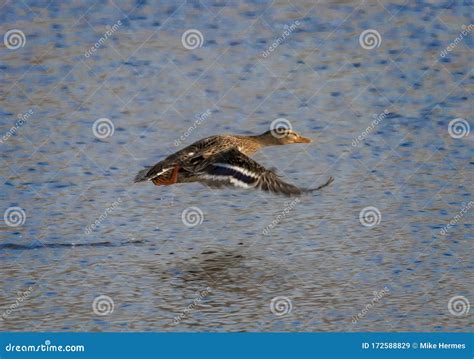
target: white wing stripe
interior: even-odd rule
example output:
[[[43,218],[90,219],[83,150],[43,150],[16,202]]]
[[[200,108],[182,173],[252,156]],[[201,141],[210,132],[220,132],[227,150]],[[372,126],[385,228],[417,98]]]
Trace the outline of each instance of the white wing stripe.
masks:
[[[201,178],[212,180],[226,183],[230,182],[231,183],[237,187],[246,188],[252,188],[256,186],[254,185],[250,185],[233,177],[229,176],[211,175],[202,175]]]
[[[151,177],[147,180],[149,181],[167,172],[172,169],[174,168],[172,167],[164,169],[162,171],[156,174],[152,177]]]
[[[215,166],[219,166],[231,169],[239,172],[246,176],[252,177],[258,179],[259,177],[259,175],[254,172],[248,170],[244,168],[227,164],[223,163],[216,163]]]

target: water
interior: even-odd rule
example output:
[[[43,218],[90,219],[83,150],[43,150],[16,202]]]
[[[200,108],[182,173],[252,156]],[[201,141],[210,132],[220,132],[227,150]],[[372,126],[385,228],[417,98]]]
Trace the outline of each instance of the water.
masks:
[[[107,5],[30,2],[5,4],[0,13],[2,34],[11,29],[21,29],[27,38],[24,47],[13,50],[1,47],[0,133],[5,134],[15,126],[18,114],[33,113],[1,144],[2,211],[20,206],[27,218],[18,228],[1,223],[0,329],[4,330],[107,331],[472,331],[472,314],[452,315],[447,307],[451,297],[462,296],[473,303],[473,211],[469,208],[444,236],[440,232],[472,199],[473,133],[456,140],[448,134],[448,123],[457,117],[472,122],[472,31],[443,57],[441,53],[472,20],[472,8],[459,2],[379,2],[359,5],[343,1],[328,3],[251,1],[239,4],[219,2],[111,2]],[[198,184],[163,187],[132,183],[135,172],[199,138],[218,133],[254,134],[266,131],[275,118],[287,118],[297,132],[314,139],[312,144],[263,149],[254,158],[267,167],[275,167],[288,180],[302,186],[317,185],[334,175],[335,183],[317,194],[302,197],[298,202],[268,194],[238,190],[210,190]],[[186,50],[180,36],[188,29],[198,29],[204,37],[202,47]],[[358,36],[366,29],[376,29],[382,38],[378,48],[363,49]],[[95,120],[107,117],[114,125],[113,135],[99,140],[92,131]],[[203,212],[203,222],[191,228],[182,224],[182,211],[194,206]],[[377,207],[381,222],[371,227],[362,226],[358,216],[365,207]],[[291,302],[291,312],[281,316],[271,313],[271,300],[284,296]],[[281,220],[265,235],[261,234],[277,217]],[[275,310],[290,311],[288,303],[275,306]],[[97,43],[96,52],[85,55]],[[108,29],[112,33],[99,42]]]

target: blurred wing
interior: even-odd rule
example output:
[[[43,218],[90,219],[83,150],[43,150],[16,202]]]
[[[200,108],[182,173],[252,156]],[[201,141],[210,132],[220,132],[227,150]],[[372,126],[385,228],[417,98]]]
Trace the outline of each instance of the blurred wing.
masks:
[[[148,181],[160,176],[164,175],[172,170],[178,164],[190,162],[196,159],[201,159],[217,145],[219,136],[210,136],[194,143],[166,157],[166,158],[152,166],[149,166],[144,169],[139,171],[134,180],[136,182]]]
[[[254,188],[266,191],[289,196],[294,195],[299,195],[306,191],[286,182],[282,181],[274,171],[269,170],[250,158],[246,156],[236,149],[230,149],[230,150],[214,155],[208,158],[207,165],[201,168],[199,172],[195,174],[199,177],[200,181],[212,187],[233,186],[243,188]]]

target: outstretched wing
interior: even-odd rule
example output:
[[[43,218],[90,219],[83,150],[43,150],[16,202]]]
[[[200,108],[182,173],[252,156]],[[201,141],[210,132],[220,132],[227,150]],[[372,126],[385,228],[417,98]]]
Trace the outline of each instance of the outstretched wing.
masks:
[[[182,165],[188,162],[194,162],[198,159],[206,158],[216,152],[225,148],[225,144],[220,143],[219,140],[222,136],[211,136],[195,142],[192,144],[170,155],[161,161],[152,166],[146,168],[140,171],[135,177],[135,182],[140,182],[150,180],[159,176],[164,175],[172,170],[176,164]]]
[[[300,195],[303,193],[323,188],[333,181],[331,180],[316,189],[308,189],[300,188],[284,181],[273,171],[266,168],[234,148],[217,154],[210,157],[205,161],[205,165],[200,167],[195,174],[201,181],[211,187],[234,186],[244,188],[254,188],[287,196],[296,195]]]

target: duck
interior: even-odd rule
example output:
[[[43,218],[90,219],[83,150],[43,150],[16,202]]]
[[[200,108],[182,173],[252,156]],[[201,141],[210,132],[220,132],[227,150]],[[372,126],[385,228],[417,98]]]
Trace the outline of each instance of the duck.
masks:
[[[234,187],[249,189],[257,189],[280,195],[291,196],[297,196],[305,193],[317,191],[327,186],[335,180],[331,176],[326,182],[315,188],[302,188],[285,181],[278,175],[274,169],[268,169],[254,160],[250,157],[263,147],[293,144],[303,144],[312,142],[311,138],[303,137],[291,129],[285,128],[275,128],[258,135],[216,135],[204,138],[170,155],[163,160],[138,172],[133,182],[151,182],[157,186],[167,186],[180,183],[198,182],[211,188]]]

